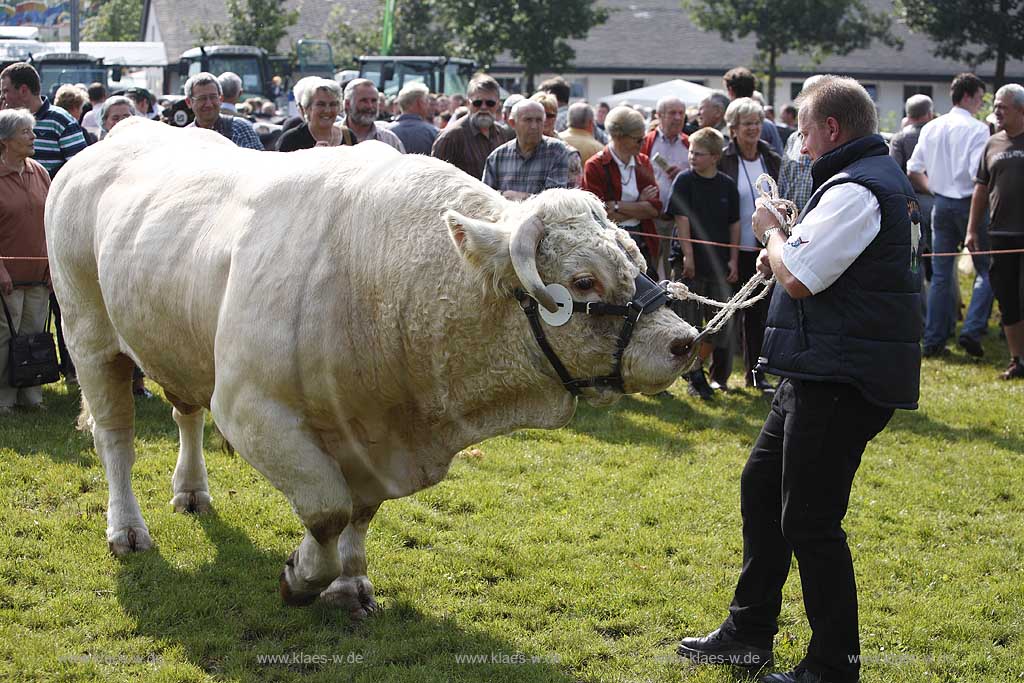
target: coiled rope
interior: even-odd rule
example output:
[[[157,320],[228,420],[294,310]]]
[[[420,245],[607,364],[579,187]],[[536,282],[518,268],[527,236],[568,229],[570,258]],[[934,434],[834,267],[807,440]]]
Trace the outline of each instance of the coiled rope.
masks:
[[[766,297],[775,281],[774,276],[768,277],[755,270],[754,275],[726,302],[720,302],[694,293],[682,282],[672,282],[667,285],[670,298],[681,300],[689,299],[720,309],[700,333],[696,341],[719,331],[738,310],[752,306]],[[799,213],[794,202],[779,197],[777,184],[773,178],[767,174],[761,174],[757,179],[755,185],[761,195],[755,199],[755,207],[763,207],[770,211],[784,231],[789,234],[796,223]],[[754,293],[759,287],[763,287],[760,292]]]

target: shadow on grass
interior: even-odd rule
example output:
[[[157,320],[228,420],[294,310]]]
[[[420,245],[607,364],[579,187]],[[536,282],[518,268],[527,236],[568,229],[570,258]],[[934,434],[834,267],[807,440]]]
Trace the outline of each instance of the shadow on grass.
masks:
[[[23,456],[44,453],[55,462],[83,467],[91,466],[96,462],[92,447],[91,436],[75,429],[80,408],[80,400],[77,390],[64,391],[62,385],[46,385],[44,389],[43,400],[44,410],[25,410],[17,407],[14,413],[0,418],[0,445],[9,448]]]
[[[770,405],[770,398],[750,391],[732,390],[725,395],[717,394],[713,402],[705,403],[686,395],[685,384],[676,384],[672,397],[625,397],[611,408],[594,408],[581,403],[573,420],[564,429],[609,443],[627,445],[641,443],[657,445],[670,440],[683,450],[692,444],[687,432],[706,430],[720,430],[739,437],[753,440],[759,432]],[[651,418],[665,423],[665,430],[648,426]]]
[[[278,596],[278,576],[287,556],[255,547],[244,533],[212,513],[195,519],[217,550],[214,561],[189,570],[173,565],[159,548],[124,559],[117,577],[119,604],[136,620],[136,632],[156,640],[159,651],[180,649],[189,662],[213,676],[253,681],[306,680],[377,682],[386,680],[419,681],[526,681],[573,683],[581,679],[567,673],[545,653],[518,653],[514,643],[484,632],[467,629],[451,620],[425,615],[401,596],[382,595],[385,609],[360,624],[350,622],[346,615],[318,604],[305,608],[285,607]],[[456,658],[475,657],[474,664]],[[270,663],[266,657],[284,657]]]
[[[1013,453],[1024,453],[1024,436],[1019,433],[1015,434],[1009,430],[1001,432],[986,428],[974,426],[968,427],[955,427],[948,424],[936,421],[922,410],[914,411],[898,411],[896,419],[892,420],[887,429],[906,432],[936,440],[944,440],[951,443],[976,443],[980,440]]]

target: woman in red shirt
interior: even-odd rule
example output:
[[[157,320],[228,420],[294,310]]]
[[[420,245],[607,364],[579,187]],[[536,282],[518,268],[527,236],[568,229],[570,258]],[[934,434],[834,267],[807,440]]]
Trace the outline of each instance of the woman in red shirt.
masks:
[[[631,233],[648,265],[647,274],[654,279],[658,279],[656,264],[659,252],[659,245],[653,220],[663,211],[653,169],[647,156],[640,152],[646,130],[643,116],[631,107],[617,106],[607,116],[604,124],[611,140],[602,151],[589,159],[584,168],[582,189],[592,192],[604,202],[608,218]]]

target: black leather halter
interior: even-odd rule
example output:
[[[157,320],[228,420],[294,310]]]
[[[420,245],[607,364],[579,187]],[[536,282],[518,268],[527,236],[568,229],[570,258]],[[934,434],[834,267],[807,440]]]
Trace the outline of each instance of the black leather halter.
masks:
[[[635,293],[633,299],[625,305],[616,305],[603,302],[572,302],[572,312],[593,315],[621,316],[624,320],[613,356],[614,364],[612,372],[608,375],[583,379],[573,379],[548,342],[542,324],[537,301],[519,288],[514,293],[528,319],[538,345],[557,374],[563,385],[573,396],[578,396],[585,387],[608,388],[624,393],[624,383],[621,374],[622,356],[631,339],[636,324],[643,313],[651,313],[668,304],[669,297],[665,282],[658,283],[645,274],[641,273],[635,277]]]

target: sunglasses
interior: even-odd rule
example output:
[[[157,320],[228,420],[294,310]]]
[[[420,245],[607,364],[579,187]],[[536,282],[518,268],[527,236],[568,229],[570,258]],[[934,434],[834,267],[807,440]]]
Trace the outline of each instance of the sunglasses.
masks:
[[[483,100],[483,99],[472,100],[471,104],[476,108],[480,108],[485,103],[488,108],[492,108],[497,105],[497,101],[492,99]]]

